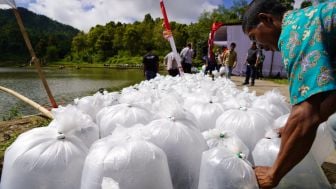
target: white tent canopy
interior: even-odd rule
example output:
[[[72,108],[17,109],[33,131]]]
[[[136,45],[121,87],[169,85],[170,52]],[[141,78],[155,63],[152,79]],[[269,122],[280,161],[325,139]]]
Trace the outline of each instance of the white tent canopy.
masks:
[[[236,75],[244,75],[246,71],[245,60],[246,62],[247,52],[251,45],[250,39],[243,33],[241,25],[227,25],[221,27],[215,32],[214,37],[214,45],[221,46],[229,46],[232,42],[236,43],[237,61],[237,65],[233,72]],[[279,74],[281,76],[287,76],[286,71],[282,62],[281,54],[278,52],[264,51],[265,57],[263,68],[263,75],[266,76],[270,76],[270,75],[274,76]]]

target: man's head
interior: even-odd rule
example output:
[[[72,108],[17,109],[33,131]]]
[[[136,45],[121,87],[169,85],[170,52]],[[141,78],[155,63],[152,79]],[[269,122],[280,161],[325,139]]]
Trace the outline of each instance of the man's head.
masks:
[[[251,48],[253,49],[257,49],[257,43],[253,41],[251,44]]]
[[[146,47],[146,51],[149,52],[150,52],[154,49],[153,48],[151,45],[147,45]]]
[[[237,44],[233,42],[230,44],[230,47],[233,51],[235,49],[236,45]]]
[[[188,47],[191,49],[192,48],[192,44],[190,43],[188,43],[187,46]]]
[[[281,4],[278,0],[254,0],[249,6],[244,15],[243,23],[242,25],[243,31],[252,41],[256,41],[262,45],[267,50],[274,50],[274,51],[278,49],[277,43],[281,32],[282,17],[286,11],[286,7]]]

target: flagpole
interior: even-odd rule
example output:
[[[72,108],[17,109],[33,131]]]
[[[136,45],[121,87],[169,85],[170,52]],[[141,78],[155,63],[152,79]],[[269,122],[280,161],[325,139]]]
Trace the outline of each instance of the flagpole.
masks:
[[[167,38],[169,42],[171,47],[176,61],[178,65],[180,76],[183,76],[184,74],[184,72],[181,63],[181,58],[177,51],[174,39],[172,34],[170,25],[166,11],[163,0],[160,0],[160,3],[161,11],[163,15],[165,31],[168,36]]]
[[[58,107],[54,98],[51,92],[47,82],[43,73],[40,66],[40,61],[37,57],[35,52],[32,46],[31,42],[23,24],[21,17],[17,8],[13,7],[13,10],[18,24],[21,32],[23,36],[24,40],[34,63],[35,67],[37,70],[39,76],[42,81],[44,87],[46,91],[53,108],[57,108]]]

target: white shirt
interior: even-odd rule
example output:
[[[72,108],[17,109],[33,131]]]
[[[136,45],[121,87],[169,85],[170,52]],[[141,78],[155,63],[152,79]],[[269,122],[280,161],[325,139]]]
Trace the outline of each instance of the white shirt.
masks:
[[[176,60],[173,52],[171,52],[167,54],[164,59],[164,62],[167,66],[167,70],[177,69],[178,67],[177,62]]]
[[[185,60],[185,64],[186,63],[192,64],[192,58],[194,53],[192,48],[191,50],[189,47],[185,47],[181,52],[180,54],[183,59],[184,56]]]

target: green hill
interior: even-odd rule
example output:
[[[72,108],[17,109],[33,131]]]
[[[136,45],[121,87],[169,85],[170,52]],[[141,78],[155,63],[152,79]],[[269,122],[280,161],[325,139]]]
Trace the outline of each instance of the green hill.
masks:
[[[76,36],[79,30],[67,25],[60,23],[42,15],[38,15],[24,8],[18,8],[23,21],[38,57],[46,61],[54,61],[63,58],[70,52],[71,44],[73,37]],[[25,63],[30,60],[30,56],[25,44],[14,15],[13,11],[9,9],[5,10],[0,10],[0,63],[4,62],[8,64],[10,62],[21,63]]]

